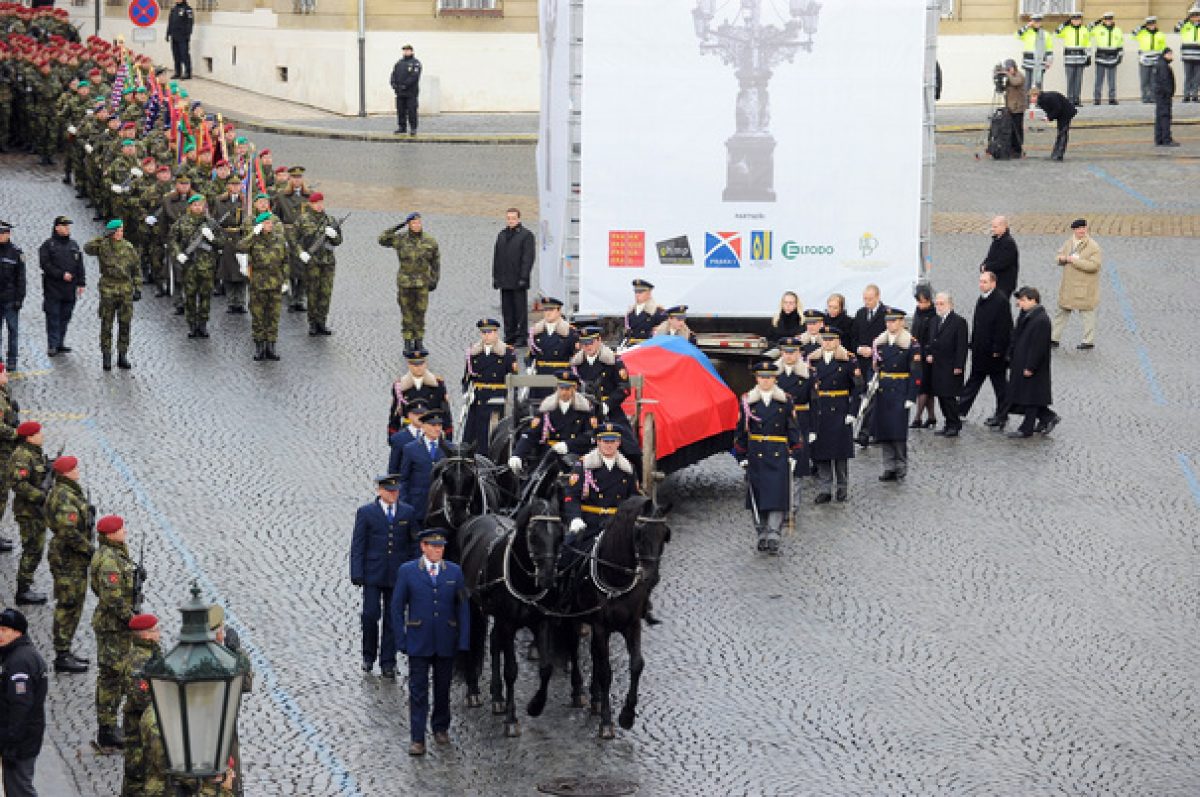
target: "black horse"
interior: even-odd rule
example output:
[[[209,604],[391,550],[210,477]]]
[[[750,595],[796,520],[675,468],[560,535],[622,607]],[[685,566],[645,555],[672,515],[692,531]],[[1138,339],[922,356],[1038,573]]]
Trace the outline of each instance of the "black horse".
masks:
[[[572,705],[582,706],[581,682],[577,652],[580,624],[585,622],[591,625],[592,676],[591,681],[592,712],[600,715],[599,737],[610,740],[615,734],[611,715],[610,692],[612,677],[609,642],[612,632],[624,636],[629,656],[630,687],[619,716],[621,728],[632,728],[636,712],[639,683],[644,664],[641,648],[641,629],[648,610],[650,596],[659,579],[659,564],[665,545],[670,539],[670,530],[661,514],[649,514],[654,504],[646,496],[633,496],[623,502],[610,522],[600,534],[577,547],[574,558],[560,578],[561,610],[554,613],[574,618],[558,625],[555,635],[556,646],[571,662]]]
[[[433,465],[425,525],[427,528],[442,527],[451,532],[451,549],[447,551],[447,557],[454,561],[461,547],[457,543],[457,531],[472,517],[497,511],[500,504],[500,491],[495,479],[495,468],[489,460],[474,453],[474,446],[442,441],[446,457]]]
[[[494,619],[490,640],[492,710],[494,714],[505,714],[505,735],[512,737],[521,734],[515,709],[514,686],[518,673],[515,637],[520,628],[531,629],[539,646],[541,687],[531,704],[530,715],[537,716],[544,704],[553,666],[545,648],[544,617],[537,604],[553,587],[555,562],[562,537],[562,524],[546,501],[533,500],[521,509],[514,520],[493,514],[472,518],[458,531],[462,552],[461,565],[471,601],[471,646],[466,668],[469,707],[482,705],[479,687],[489,615]],[[503,687],[501,683],[500,656],[504,658]]]

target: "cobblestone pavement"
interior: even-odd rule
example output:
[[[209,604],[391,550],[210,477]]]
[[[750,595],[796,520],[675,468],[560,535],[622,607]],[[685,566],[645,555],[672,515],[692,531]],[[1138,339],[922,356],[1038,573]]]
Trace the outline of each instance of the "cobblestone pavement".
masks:
[[[984,395],[957,441],[914,432],[908,483],[882,486],[876,450],[854,460],[849,504],[815,508],[806,486],[797,530],[776,560],[754,556],[737,466],[717,456],[670,478],[664,490],[676,508],[656,606],[665,623],[646,632],[643,698],[636,727],[602,743],[587,712],[566,708],[566,681],[557,676],[545,716],[523,720],[524,735],[509,740],[488,710],[466,710],[456,686],[452,745],[417,761],[407,757],[405,689],[358,673],[358,591],[349,584],[345,562],[354,508],[371,496],[370,478],[383,467],[387,385],[401,367],[393,256],[374,244],[379,230],[413,207],[427,211],[425,228],[442,243],[445,276],[430,305],[431,367],[456,384],[474,317],[499,310],[486,286],[491,245],[504,205],[376,207],[359,199],[373,191],[467,192],[504,198],[534,195],[531,147],[409,148],[255,136],[330,190],[333,212],[351,208],[327,339],[308,338],[303,319],[284,313],[278,364],[253,363],[246,317],[215,312],[211,340],[190,340],[165,300],[144,299],[136,306],[131,374],[100,370],[94,291],[82,300],[67,339],[75,354],[45,358],[36,267],[23,314],[22,377],[14,386],[26,416],[47,422],[47,448],[76,454],[101,509],[128,517],[134,551],[145,538],[150,608],[161,614],[172,639],[190,580],[226,605],[261,674],[240,723],[252,795],[534,795],[537,783],[565,775],[635,780],[644,795],[1193,795],[1200,792],[1200,720],[1197,715],[1197,518],[1200,514],[1200,375],[1178,334],[1194,312],[1195,237],[1101,237],[1106,260],[1097,350],[1079,353],[1077,323],[1055,357],[1055,398],[1064,420],[1052,438],[1012,442],[981,427],[992,401]],[[954,292],[969,317],[987,214],[1053,215],[1053,221],[1018,232],[1025,282],[1042,287],[1052,302],[1058,280],[1050,256],[1067,234],[1061,220],[1078,215],[1182,218],[1198,180],[1194,140],[1168,160],[1116,129],[1073,146],[1066,164],[977,162],[959,138],[942,141],[935,208],[943,214],[972,214],[973,224],[936,235],[933,280]],[[60,211],[74,215],[80,240],[99,230],[68,189],[26,157],[0,156],[0,216],[17,222],[15,241],[32,252]],[[120,760],[93,756],[92,675],[52,678],[49,734],[83,795],[113,794]],[[50,609],[30,609],[35,643],[48,649]],[[0,599],[10,601],[15,557],[0,557]],[[618,664],[614,695],[622,696],[627,680]],[[79,648],[95,649],[85,620]],[[531,692],[528,670],[519,684],[522,703]],[[50,588],[44,565],[36,586]]]

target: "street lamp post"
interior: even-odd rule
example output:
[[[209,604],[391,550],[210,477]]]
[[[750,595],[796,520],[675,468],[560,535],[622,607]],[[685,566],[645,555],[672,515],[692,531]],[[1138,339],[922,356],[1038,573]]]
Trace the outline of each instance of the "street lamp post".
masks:
[[[811,53],[821,5],[813,0],[788,0],[789,18],[782,27],[762,22],[762,0],[740,0],[739,13],[714,27],[715,0],[699,0],[692,12],[701,53],[716,53],[724,63],[734,67],[739,87],[735,113],[736,131],[727,141],[727,177],[722,199],[728,201],[775,202],[773,154],[776,142],[768,129],[770,119],[768,85],[774,66],[784,61],[792,62],[798,49]]]
[[[183,623],[178,643],[170,652],[147,663],[143,671],[149,683],[170,776],[176,780],[199,781],[225,774],[242,694],[244,672],[236,656],[216,642],[208,627],[208,605],[201,600],[199,587],[193,582],[190,601],[181,608]]]

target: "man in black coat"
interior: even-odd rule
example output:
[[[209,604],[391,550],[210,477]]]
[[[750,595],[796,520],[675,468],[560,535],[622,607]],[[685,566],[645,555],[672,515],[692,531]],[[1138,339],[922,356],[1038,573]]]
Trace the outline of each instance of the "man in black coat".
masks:
[[[45,727],[45,702],[48,684],[46,663],[34,648],[27,634],[27,620],[21,612],[7,607],[0,614],[0,756],[3,766],[3,786],[6,797],[36,797],[34,778],[36,760],[42,745]]]
[[[1068,144],[1070,123],[1077,113],[1076,106],[1066,97],[1059,92],[1049,91],[1041,91],[1035,87],[1030,93],[1030,101],[1043,111],[1048,119],[1057,123],[1057,133],[1050,160],[1062,161]]]
[[[865,380],[875,371],[872,362],[874,341],[885,331],[887,307],[881,303],[878,285],[870,284],[864,288],[863,297],[864,305],[855,314],[852,325],[852,346],[858,361],[859,370]],[[872,406],[868,406],[860,432],[856,439],[861,446],[867,446],[870,441],[870,430],[874,427]]]
[[[988,252],[980,266],[980,272],[990,271],[995,275],[996,286],[1007,299],[1013,295],[1017,287],[1019,274],[1019,253],[1017,245],[1010,231],[1006,216],[995,216],[991,222],[991,231],[992,239]]]
[[[962,426],[958,411],[958,398],[963,386],[963,377],[967,356],[969,335],[967,321],[954,311],[953,299],[949,293],[941,292],[936,295],[934,303],[937,315],[932,322],[932,338],[924,350],[928,378],[931,382],[932,394],[937,398],[945,420],[944,427],[934,433],[941,436],[957,437]]]
[[[1011,339],[1013,323],[1008,304],[1008,297],[998,289],[995,275],[986,270],[979,278],[980,295],[974,311],[970,340],[971,362],[970,375],[959,397],[958,410],[960,416],[965,416],[969,411],[984,382],[990,380],[996,400],[996,413],[985,421],[986,426],[998,425],[1006,388],[1005,379],[1007,368],[1006,359]]]
[[[522,225],[520,211],[516,208],[509,208],[506,212],[506,227],[498,233],[494,248],[493,265],[493,288],[500,289],[505,342],[512,347],[526,345],[528,337],[528,314],[527,293],[536,256],[536,243],[534,234]]]
[[[6,222],[0,222],[0,320],[7,329],[8,339],[6,366],[9,371],[17,369],[18,338],[19,332],[19,315],[26,293],[26,273],[24,256],[22,250],[11,242],[11,226]],[[4,328],[0,328],[1,336]]]
[[[166,37],[167,41],[171,43],[172,54],[174,65],[173,79],[192,79],[192,66],[190,52],[190,39],[192,35],[194,24],[194,14],[193,10],[186,0],[178,0],[169,15]]]
[[[74,310],[76,299],[82,296],[86,285],[86,277],[81,247],[70,237],[72,221],[63,215],[55,219],[52,236],[39,247],[39,262],[43,275],[43,308],[45,313],[48,344],[47,354],[51,357],[72,351],[65,344],[65,335]]]
[[[402,57],[394,66],[389,82],[395,94],[398,125],[395,134],[404,134],[407,130],[413,138],[417,135],[418,119],[419,85],[422,69],[422,63],[415,58],[412,45],[406,44],[402,49]]]
[[[1062,419],[1048,407],[1052,402],[1051,363],[1051,321],[1040,301],[1040,293],[1032,287],[1022,287],[1016,294],[1020,311],[1013,336],[1009,356],[1010,371],[1006,401],[1005,418],[1009,414],[1022,414],[1024,419],[1019,429],[1007,435],[1014,438],[1028,438],[1036,431],[1047,436]]]
[[[1171,131],[1173,94],[1175,90],[1175,77],[1171,67],[1173,59],[1173,50],[1167,46],[1153,67],[1151,88],[1155,103],[1155,145],[1160,146],[1180,146],[1172,137]]]

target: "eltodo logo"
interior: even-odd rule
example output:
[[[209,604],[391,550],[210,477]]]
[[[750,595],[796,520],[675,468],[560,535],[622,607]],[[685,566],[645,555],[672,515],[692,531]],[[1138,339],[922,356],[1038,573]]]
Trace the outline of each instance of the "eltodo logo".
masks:
[[[712,268],[739,268],[741,264],[742,240],[740,232],[719,232],[705,234],[705,267]]]
[[[865,259],[872,255],[879,246],[879,239],[868,232],[866,232],[859,238],[858,245],[861,257]]]
[[[788,260],[794,260],[803,256],[834,255],[834,249],[833,245],[801,244],[793,240],[788,240],[783,243],[780,250],[783,257]]]

